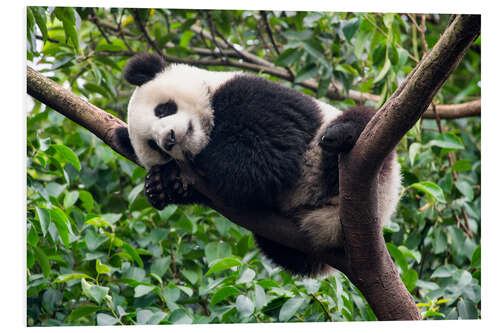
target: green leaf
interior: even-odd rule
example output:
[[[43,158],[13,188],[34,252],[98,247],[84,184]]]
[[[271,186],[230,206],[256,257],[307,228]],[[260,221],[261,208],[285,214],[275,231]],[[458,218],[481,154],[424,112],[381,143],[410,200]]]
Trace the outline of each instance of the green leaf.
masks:
[[[114,325],[120,321],[116,318],[110,315],[103,313],[98,313],[96,317],[97,321],[97,325],[102,326],[109,326]]]
[[[432,182],[418,182],[420,183],[415,183],[409,186],[412,188],[414,188],[423,192],[432,198],[440,202],[445,203],[447,203],[446,202],[443,191],[438,185]]]
[[[457,273],[457,267],[453,265],[445,265],[439,267],[432,273],[431,278],[444,278],[451,277],[456,271]]]
[[[478,319],[478,313],[474,303],[467,299],[463,299],[458,302],[457,307],[458,312],[460,319]]]
[[[67,162],[71,164],[79,171],[80,171],[81,167],[80,162],[77,156],[71,149],[64,145],[60,144],[52,144],[51,147],[54,148],[62,159],[63,162]]]
[[[257,284],[255,284],[255,302],[256,310],[259,311],[266,305],[266,297],[264,289],[259,285]]]
[[[347,41],[350,41],[353,36],[357,32],[361,22],[360,18],[354,17],[345,22],[342,28],[342,31]]]
[[[86,82],[83,86],[83,88],[89,92],[93,93],[97,93],[104,97],[110,97],[108,91],[101,86],[91,82]]]
[[[474,192],[472,186],[467,182],[462,180],[458,180],[455,182],[455,186],[460,192],[468,201],[472,201],[474,198]]]
[[[69,191],[71,192],[67,192],[64,198],[63,205],[64,209],[67,209],[73,206],[78,199],[79,195],[79,192],[77,191]]]
[[[61,283],[76,279],[83,279],[81,278],[88,279],[92,279],[91,277],[84,273],[70,273],[68,274],[63,274],[58,276],[54,281],[56,283]]]
[[[153,290],[158,287],[153,286],[143,285],[139,285],[135,287],[134,292],[134,297],[136,298],[141,297],[153,291]]]
[[[294,81],[295,83],[299,83],[305,81],[314,77],[319,73],[319,66],[318,66],[314,63],[312,63],[300,69],[297,73]]]
[[[420,153],[422,145],[420,143],[416,142],[415,142],[411,144],[409,148],[409,152],[410,164],[413,166],[415,162],[415,160],[418,154]]]
[[[481,245],[479,245],[474,251],[472,255],[470,267],[473,268],[480,267],[481,263]]]
[[[54,206],[51,210],[50,208],[50,213],[51,221],[53,221],[57,229],[59,235],[65,247],[68,248],[69,246],[69,235],[70,231],[69,226],[69,220],[65,213],[60,209],[59,208]]]
[[[378,83],[378,82],[383,80],[389,71],[391,67],[391,62],[388,56],[387,58],[386,56],[383,68],[381,70],[375,79],[374,78],[373,84]]]
[[[460,172],[472,170],[472,166],[470,164],[471,160],[469,159],[466,159],[462,160],[457,160],[452,166],[452,171]]]
[[[228,243],[224,242],[211,242],[206,245],[205,250],[205,256],[209,264],[215,260],[231,256],[232,252],[231,247]]]
[[[403,281],[409,292],[412,292],[418,280],[418,273],[414,269],[410,269],[403,273],[401,277]]]
[[[216,291],[213,295],[211,299],[211,305],[214,305],[224,300],[233,295],[241,294],[240,290],[232,286],[225,286]]]
[[[427,143],[428,146],[435,146],[441,148],[449,149],[454,150],[461,150],[465,149],[465,148],[462,141],[459,137],[454,134],[450,133],[443,133],[438,136],[438,138]]]
[[[166,316],[166,313],[162,312],[163,311],[152,312],[151,310],[146,309],[137,311],[137,324],[142,325],[156,325],[160,323]]]
[[[319,61],[325,68],[329,69],[330,65],[330,64],[326,59],[324,56],[325,51],[324,50],[321,44],[318,40],[314,39],[309,39],[311,40],[306,40],[301,42],[301,44],[305,51],[315,59]]]
[[[103,300],[108,294],[109,288],[107,287],[103,287],[89,283],[83,278],[81,280],[82,293],[90,299],[100,304]]]
[[[33,249],[35,253],[35,257],[42,270],[42,274],[46,277],[50,276],[51,269],[50,264],[48,258],[45,253],[41,248],[37,247],[33,247]]]
[[[225,258],[215,261],[205,275],[206,276],[213,274],[220,271],[228,269],[232,267],[238,267],[242,265],[241,261],[238,258],[234,257],[227,257],[229,258]]]
[[[304,301],[305,300],[301,297],[295,297],[288,299],[283,305],[280,310],[279,317],[279,321],[284,322],[289,320],[298,310]]]
[[[87,191],[83,190],[80,190],[79,193],[79,197],[78,197],[82,203],[83,208],[88,212],[92,211],[92,210],[94,206],[94,200],[91,193]]]
[[[63,28],[65,32],[66,38],[71,40],[72,43],[76,50],[79,51],[79,46],[78,35],[76,30],[76,26],[75,13],[73,8],[69,7],[57,7],[53,10],[56,16],[63,24]]]
[[[299,60],[302,55],[302,52],[297,48],[289,48],[280,54],[275,61],[275,64],[279,66],[283,66],[284,67],[289,66],[295,63]]]
[[[249,268],[245,268],[236,282],[236,284],[241,284],[248,283],[252,281],[256,275],[255,271]]]
[[[45,12],[44,14],[45,9],[41,7],[28,7],[31,9],[36,23],[40,29],[42,36],[45,42],[47,40],[49,36],[48,34],[48,30],[46,25]]]
[[[87,246],[88,250],[93,251],[95,250],[101,245],[108,240],[108,237],[104,235],[96,233],[92,228],[90,228],[86,230],[84,238],[86,246]]]
[[[252,301],[247,297],[243,295],[239,295],[236,300],[236,307],[242,318],[245,318],[250,316],[254,311],[255,307]]]
[[[79,319],[94,313],[100,310],[102,308],[99,306],[88,304],[77,307],[68,316],[65,321],[68,322],[75,322]]]
[[[385,13],[383,16],[383,21],[385,26],[390,29],[392,26],[392,22],[393,24],[395,14],[393,13]]]
[[[51,221],[50,218],[50,212],[48,209],[40,207],[36,207],[36,210],[43,236],[44,237],[45,237]]]
[[[386,243],[387,248],[397,264],[401,269],[403,273],[407,272],[408,268],[408,264],[406,258],[402,252],[395,245],[391,243]]]
[[[144,268],[143,262],[136,250],[136,249],[131,246],[127,243],[123,242],[122,246],[121,246],[134,260],[141,268]]]
[[[447,247],[448,243],[446,233],[441,229],[443,228],[439,228],[435,230],[434,236],[432,239],[433,252],[437,254],[442,253],[447,249]]]
[[[33,225],[31,225],[27,234],[27,241],[31,246],[36,247],[38,243],[39,240],[38,233]]]
[[[128,200],[131,205],[135,200],[138,195],[143,192],[144,187],[144,183],[141,183],[136,186],[129,192],[128,196]]]
[[[111,271],[109,266],[106,265],[101,263],[100,259],[97,259],[96,262],[96,269],[97,273],[101,274],[105,274],[110,272]]]
[[[107,221],[101,216],[96,216],[84,222],[87,224],[92,225],[98,227],[111,227],[111,224]]]
[[[181,274],[193,285],[195,285],[199,278],[199,274],[198,270],[193,268],[194,267],[190,267],[182,269],[181,270]]]

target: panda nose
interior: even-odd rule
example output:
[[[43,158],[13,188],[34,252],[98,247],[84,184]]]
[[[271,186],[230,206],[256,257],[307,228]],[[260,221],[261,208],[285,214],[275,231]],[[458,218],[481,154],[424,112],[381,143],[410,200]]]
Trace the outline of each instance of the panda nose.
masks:
[[[175,134],[174,130],[170,130],[169,132],[163,140],[162,142],[162,146],[166,151],[170,151],[174,146],[176,143]]]

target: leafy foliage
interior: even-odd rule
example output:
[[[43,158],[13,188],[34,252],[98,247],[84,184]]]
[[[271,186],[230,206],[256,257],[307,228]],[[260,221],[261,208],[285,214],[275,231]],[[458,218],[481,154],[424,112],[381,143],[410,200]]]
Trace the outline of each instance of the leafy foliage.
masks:
[[[27,263],[28,326],[77,325],[223,323],[246,322],[375,320],[375,316],[358,290],[340,273],[324,279],[298,279],[273,266],[259,253],[249,232],[233,224],[214,211],[200,206],[169,206],[161,211],[154,210],[142,194],[144,170],[119,156],[90,133],[37,101],[33,101],[27,121]],[[340,82],[346,92],[352,89],[382,96],[380,104],[388,97],[421,57],[425,48],[413,16],[390,14],[291,12],[267,12],[265,21],[261,13],[251,11],[141,10],[137,13],[157,47],[170,57],[195,61],[214,59],[211,69],[235,69],[224,66],[230,58],[238,57],[242,48],[295,74],[291,86],[323,98],[332,79]],[[480,318],[481,253],[480,240],[481,126],[478,118],[448,121],[423,120],[405,136],[398,149],[403,173],[404,189],[397,214],[384,232],[388,248],[408,289],[414,297],[426,319]],[[120,78],[123,65],[132,54],[154,49],[146,42],[131,9],[58,8],[27,7],[27,58],[46,75],[108,112],[125,119],[127,101],[133,89]],[[477,98],[480,93],[480,43],[478,39],[434,101],[441,103],[458,103]],[[424,40],[431,48],[447,24],[447,15],[428,15]],[[215,48],[214,35],[236,46]],[[355,100],[344,99],[331,102],[340,107],[355,104]],[[312,79],[319,84],[311,90],[299,85]],[[269,24],[278,53],[266,29]],[[262,74],[274,80],[272,74]]]

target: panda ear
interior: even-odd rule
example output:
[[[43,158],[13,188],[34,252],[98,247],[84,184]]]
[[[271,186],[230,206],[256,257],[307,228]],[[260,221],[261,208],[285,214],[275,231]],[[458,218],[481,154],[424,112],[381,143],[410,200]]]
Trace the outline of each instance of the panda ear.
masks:
[[[134,85],[140,86],[153,79],[155,75],[162,71],[165,67],[165,63],[162,58],[162,57],[156,54],[138,54],[128,61],[124,69],[124,78],[130,83]]]

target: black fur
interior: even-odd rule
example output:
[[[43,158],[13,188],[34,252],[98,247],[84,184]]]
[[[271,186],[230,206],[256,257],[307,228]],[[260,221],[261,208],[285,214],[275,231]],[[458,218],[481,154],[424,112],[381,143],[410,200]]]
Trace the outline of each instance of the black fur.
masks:
[[[138,159],[135,153],[135,151],[131,143],[130,137],[128,132],[128,128],[124,126],[121,126],[116,128],[115,127],[113,139],[116,146],[117,146],[135,160],[138,161]]]
[[[212,105],[214,112],[214,127],[210,135],[210,142],[195,158],[194,164],[205,173],[207,179],[221,198],[230,205],[243,208],[264,207],[276,207],[279,194],[291,187],[300,175],[303,155],[314,135],[320,125],[319,110],[309,97],[292,89],[255,76],[241,75],[227,82],[213,94]]]
[[[275,264],[282,267],[293,274],[301,276],[314,276],[328,268],[328,265],[311,256],[297,250],[282,245],[254,233],[253,235],[257,245],[264,254]]]
[[[144,191],[146,197],[152,206],[157,209],[160,210],[169,204],[180,204],[184,205],[191,204],[208,204],[209,200],[192,187],[192,185],[186,183],[180,175],[180,170],[175,161],[173,160],[165,164],[152,167],[148,172],[145,182]]]
[[[140,86],[150,81],[160,72],[165,68],[165,64],[163,58],[156,54],[145,54],[139,54],[135,56],[130,60],[126,64],[123,75],[128,82],[134,85]]]
[[[324,197],[330,197],[339,193],[338,164],[338,154],[342,152],[347,152],[353,147],[364,128],[376,112],[373,108],[362,106],[358,106],[350,108],[344,112],[330,124],[321,136],[318,143],[322,148],[323,177],[325,184],[326,193],[324,193]]]

